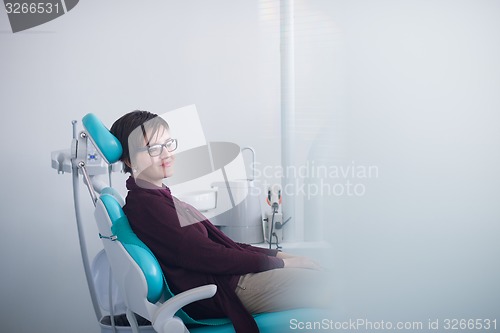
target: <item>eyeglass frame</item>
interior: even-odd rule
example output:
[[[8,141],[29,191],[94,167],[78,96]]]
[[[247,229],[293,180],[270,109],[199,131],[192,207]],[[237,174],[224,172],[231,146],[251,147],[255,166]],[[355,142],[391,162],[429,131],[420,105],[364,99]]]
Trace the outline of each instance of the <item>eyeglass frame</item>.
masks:
[[[137,148],[138,151],[147,151],[151,158],[152,157],[156,157],[161,155],[163,151],[164,147],[168,152],[172,152],[176,150],[178,147],[178,140],[176,139],[171,138],[167,140],[162,144],[147,145],[146,147]],[[159,154],[155,155],[151,155],[150,149],[154,147],[158,147],[159,145],[161,147]],[[175,148],[171,150],[170,151],[167,147],[167,144],[172,144],[170,143],[175,143]]]

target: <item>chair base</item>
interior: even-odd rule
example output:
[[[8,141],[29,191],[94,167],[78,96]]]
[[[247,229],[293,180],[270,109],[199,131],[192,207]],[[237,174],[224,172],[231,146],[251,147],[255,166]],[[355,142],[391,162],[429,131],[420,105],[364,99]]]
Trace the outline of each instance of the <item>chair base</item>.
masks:
[[[108,315],[100,319],[99,325],[101,328],[101,333],[133,333],[132,327],[130,325],[124,313],[123,315],[119,315],[115,316],[115,330],[113,330],[110,317]],[[150,322],[145,319],[141,317],[138,317],[139,331],[142,333],[156,333],[152,326]]]

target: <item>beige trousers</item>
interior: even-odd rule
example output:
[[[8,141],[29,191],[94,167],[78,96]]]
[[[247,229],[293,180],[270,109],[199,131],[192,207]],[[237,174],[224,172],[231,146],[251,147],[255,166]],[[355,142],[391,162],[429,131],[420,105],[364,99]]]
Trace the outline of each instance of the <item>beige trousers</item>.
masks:
[[[298,308],[325,308],[330,306],[332,301],[332,280],[328,278],[330,274],[324,271],[296,268],[282,268],[256,273],[252,273],[241,276],[238,285],[236,289],[236,293],[246,308],[252,313],[272,312]]]

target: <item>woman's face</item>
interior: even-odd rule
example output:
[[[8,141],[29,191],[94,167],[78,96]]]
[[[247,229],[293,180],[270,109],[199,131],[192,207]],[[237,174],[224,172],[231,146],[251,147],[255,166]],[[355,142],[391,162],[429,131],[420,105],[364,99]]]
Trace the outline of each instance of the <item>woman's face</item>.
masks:
[[[175,158],[172,152],[169,152],[165,146],[160,146],[161,153],[157,156],[151,156],[147,148],[150,147],[150,151],[152,146],[168,144],[171,139],[169,131],[163,127],[161,127],[154,133],[146,130],[147,137],[149,138],[149,144],[147,145],[146,139],[143,140],[143,144],[135,153],[131,154],[131,165],[134,177],[146,181],[161,188],[163,179],[173,175],[173,165]]]

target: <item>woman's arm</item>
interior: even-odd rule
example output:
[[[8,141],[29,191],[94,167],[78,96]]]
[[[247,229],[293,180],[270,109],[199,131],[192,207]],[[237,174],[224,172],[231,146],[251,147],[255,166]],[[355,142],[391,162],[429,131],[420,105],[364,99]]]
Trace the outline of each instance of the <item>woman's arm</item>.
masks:
[[[155,195],[141,200],[137,200],[136,205],[132,204],[133,200],[128,200],[127,215],[136,234],[153,252],[160,262],[166,265],[171,265],[194,271],[215,274],[243,274],[259,272],[276,268],[282,268],[284,264],[283,260],[266,254],[252,251],[241,251],[241,249],[225,246],[211,239],[202,233],[197,225],[187,225],[190,223],[180,223],[183,217],[177,215],[175,208],[165,204],[164,199]],[[143,203],[147,198],[147,204]]]
[[[256,247],[248,244],[238,243],[241,247],[257,252],[264,253],[270,256],[274,256],[278,258],[283,260],[284,264],[284,268],[304,268],[317,270],[321,270],[322,268],[317,262],[311,259],[306,257],[298,256],[285,252],[280,251],[266,248]]]
[[[254,246],[249,244],[241,243],[237,243],[239,246],[245,249],[265,254],[269,256],[278,257],[278,250],[261,247]]]

